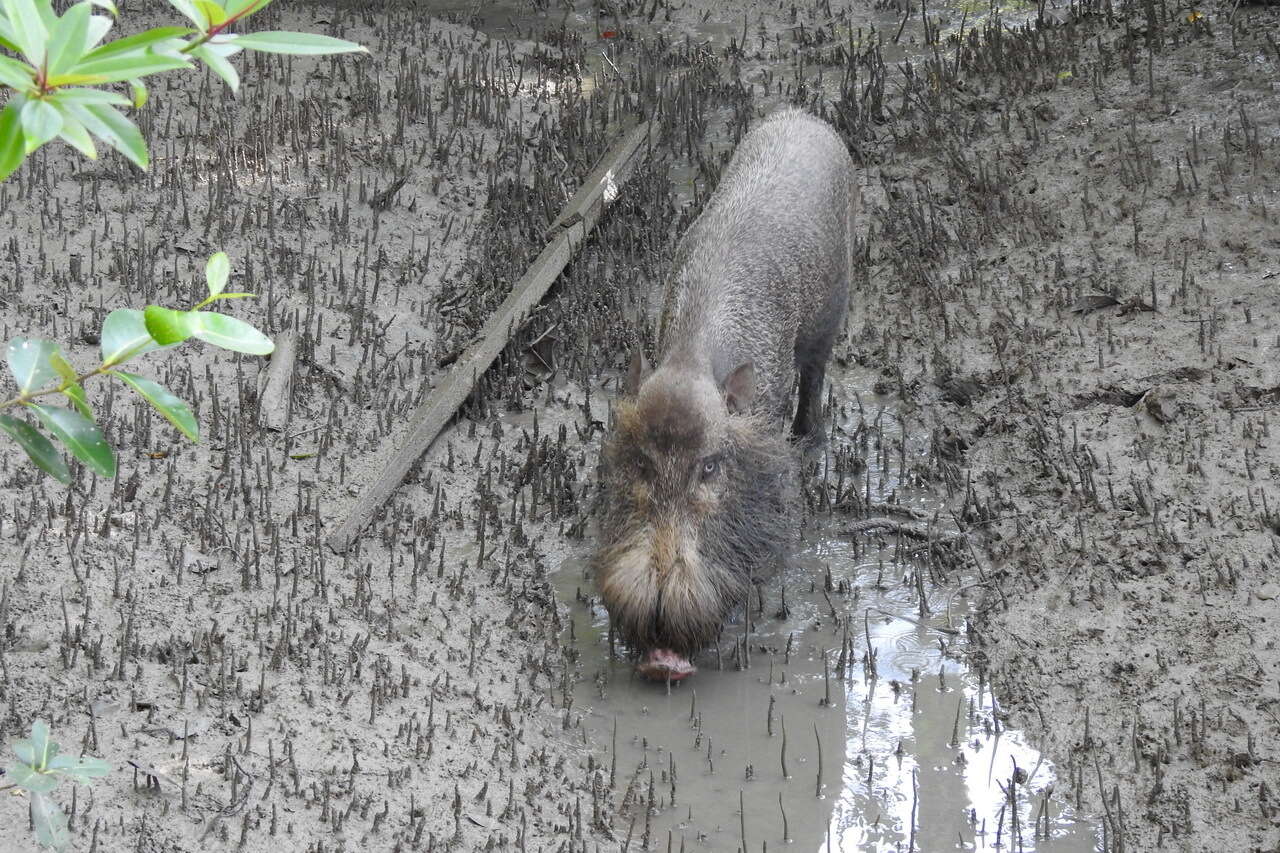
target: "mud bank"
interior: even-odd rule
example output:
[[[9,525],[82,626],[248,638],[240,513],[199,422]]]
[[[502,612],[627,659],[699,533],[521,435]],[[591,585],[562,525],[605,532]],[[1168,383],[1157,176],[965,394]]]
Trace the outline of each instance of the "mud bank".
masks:
[[[936,431],[938,480],[953,494],[958,521],[981,545],[989,587],[973,660],[989,670],[1007,722],[1027,730],[1064,772],[1073,805],[1103,815],[1105,849],[1272,850],[1280,841],[1275,804],[1280,656],[1274,637],[1277,616],[1277,457],[1270,431],[1277,404],[1280,243],[1276,241],[1279,53],[1274,48],[1275,9],[1195,10],[1148,5],[1119,21],[1106,9],[1057,11],[1061,23],[1013,32],[982,29],[941,45],[936,57],[884,86],[883,112],[855,128],[882,191],[870,241],[872,296],[859,359],[883,369],[886,383]]]
[[[1278,391],[1276,10],[1158,5],[1045,7],[1039,26],[1005,28],[989,10],[759,6],[732,9],[659,3],[605,9],[599,39],[590,9],[505,12],[501,39],[477,6],[451,11],[452,24],[396,4],[271,12],[260,25],[331,32],[369,45],[371,60],[266,62],[248,69],[237,101],[196,77],[156,87],[144,123],[157,162],[144,178],[113,157],[88,165],[53,147],[0,188],[4,332],[55,337],[87,365],[104,305],[189,301],[208,252],[228,250],[239,288],[264,295],[240,311],[270,332],[297,331],[301,355],[284,432],[258,425],[258,362],[195,349],[157,358],[144,371],[195,402],[205,442],[193,448],[120,390],[92,389],[123,465],[114,485],[83,474],[69,493],[39,478],[12,451],[1,455],[0,740],[10,741],[41,716],[65,746],[109,758],[120,770],[71,801],[77,849],[619,849],[640,815],[580,708],[585,653],[568,627],[583,615],[557,600],[550,575],[567,553],[587,547],[596,444],[625,354],[653,335],[644,309],[679,233],[709,193],[738,133],[778,102],[795,101],[829,117],[845,135],[865,174],[867,249],[843,360],[880,373],[875,388],[923,436],[903,478],[935,495],[978,555],[964,563],[986,608],[967,633],[970,666],[989,691],[965,725],[1022,729],[1057,768],[1057,797],[1101,821],[1103,849],[1275,849],[1280,657],[1276,644],[1277,455],[1269,444]],[[319,543],[369,472],[360,461],[395,433],[536,252],[559,207],[610,140],[642,115],[659,121],[653,157],[464,410],[351,553],[335,556]],[[711,850],[764,841],[754,825],[701,839]],[[5,797],[0,820],[20,826],[23,801]],[[897,830],[861,837],[879,850],[903,841]]]
[[[597,152],[563,147],[587,137],[557,133],[561,112],[583,119],[573,64],[531,59],[532,42],[504,43],[406,7],[341,5],[323,10],[273,7],[257,26],[341,34],[369,46],[373,57],[354,61],[254,59],[236,100],[204,73],[162,79],[141,119],[152,145],[153,168],[143,176],[112,155],[90,164],[50,145],[0,189],[4,332],[57,338],[76,365],[92,365],[99,323],[112,307],[191,303],[207,255],[222,248],[231,256],[234,288],[260,295],[236,310],[272,335],[297,334],[298,358],[283,431],[259,423],[258,393],[267,362],[193,348],[147,359],[138,367],[193,403],[204,441],[190,446],[142,403],[102,382],[90,390],[122,465],[115,483],[82,473],[69,491],[39,476],[9,447],[2,455],[4,508],[0,522],[0,742],[24,736],[34,718],[46,719],[65,750],[105,756],[117,769],[91,789],[57,795],[71,819],[76,849],[102,850],[548,848],[575,819],[563,804],[589,795],[590,780],[560,736],[554,711],[556,608],[537,561],[468,546],[478,502],[475,424],[423,466],[422,478],[358,552],[337,556],[320,545],[327,524],[364,470],[362,461],[430,388],[492,302],[496,277],[524,263],[535,235]],[[482,221],[500,196],[527,210],[509,246],[482,263]],[[3,797],[1,849],[30,850],[24,799]],[[557,167],[553,184],[526,184],[534,157]],[[167,21],[122,6],[125,21],[135,29]]]

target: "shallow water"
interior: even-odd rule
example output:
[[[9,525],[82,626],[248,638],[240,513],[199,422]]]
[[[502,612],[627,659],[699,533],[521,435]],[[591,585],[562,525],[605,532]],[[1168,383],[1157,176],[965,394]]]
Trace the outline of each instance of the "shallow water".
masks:
[[[621,652],[610,658],[606,615],[596,600],[580,554],[566,558],[554,580],[571,616],[581,665],[574,706],[590,739],[607,753],[624,821],[632,820],[633,846],[647,839],[652,849],[763,850],[788,842],[807,850],[992,850],[1089,851],[1096,848],[1095,829],[1058,800],[1047,796],[1056,776],[1019,732],[1001,729],[994,723],[992,698],[956,657],[970,605],[967,576],[952,584],[934,585],[922,560],[903,559],[911,545],[843,536],[839,512],[815,519],[792,566],[765,587],[748,635],[742,622],[728,626],[719,648],[698,656],[699,674],[670,687],[637,679]],[[866,436],[865,453],[871,500],[897,499],[905,506],[930,514],[938,502],[929,493],[902,488],[902,465],[910,469],[924,442],[909,434],[903,447],[901,425],[866,392],[872,377],[854,374],[840,380],[846,404],[836,448],[855,436]],[[931,611],[920,615],[917,571]],[[784,593],[788,614],[779,618]],[[872,649],[875,673],[866,661]],[[750,657],[741,652],[745,635]]]

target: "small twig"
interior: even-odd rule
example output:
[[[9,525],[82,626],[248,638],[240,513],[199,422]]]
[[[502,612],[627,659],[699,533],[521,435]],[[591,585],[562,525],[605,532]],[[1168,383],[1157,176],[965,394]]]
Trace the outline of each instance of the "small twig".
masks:
[[[964,534],[952,534],[944,536],[939,536],[920,526],[904,523],[882,518],[875,518],[851,522],[845,529],[841,530],[841,535],[850,536],[863,535],[882,531],[903,536],[907,538],[941,544],[967,539]]]

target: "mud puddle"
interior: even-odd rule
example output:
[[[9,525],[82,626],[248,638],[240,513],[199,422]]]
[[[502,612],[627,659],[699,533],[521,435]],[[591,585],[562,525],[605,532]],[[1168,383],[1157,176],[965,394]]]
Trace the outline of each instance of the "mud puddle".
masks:
[[[973,578],[961,574],[935,584],[924,543],[890,533],[849,535],[854,516],[815,508],[799,553],[787,571],[762,587],[747,619],[728,625],[718,647],[697,657],[698,675],[669,687],[636,679],[622,647],[611,650],[607,619],[586,569],[586,550],[565,556],[553,581],[572,619],[566,633],[579,655],[572,719],[595,749],[631,837],[618,837],[622,849],[767,850],[788,842],[807,850],[991,850],[1088,851],[1097,849],[1097,830],[1053,794],[1056,774],[1020,734],[997,725],[992,697],[959,659]],[[874,377],[854,372],[842,381],[836,436],[826,455],[828,491],[894,506],[894,516],[927,524],[940,502],[929,492],[904,485],[927,441],[909,431],[868,392]],[[836,487],[835,459],[856,470]],[[921,614],[920,591],[929,603]]]

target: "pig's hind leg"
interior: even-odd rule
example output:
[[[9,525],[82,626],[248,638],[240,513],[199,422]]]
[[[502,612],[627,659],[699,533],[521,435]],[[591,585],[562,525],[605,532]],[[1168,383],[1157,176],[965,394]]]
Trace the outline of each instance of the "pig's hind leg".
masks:
[[[847,296],[847,287],[832,286],[821,310],[808,329],[802,329],[795,348],[795,361],[799,376],[799,391],[797,407],[792,425],[792,434],[807,450],[821,446],[824,437],[823,420],[823,393],[826,367],[832,353],[836,339],[843,325]]]

